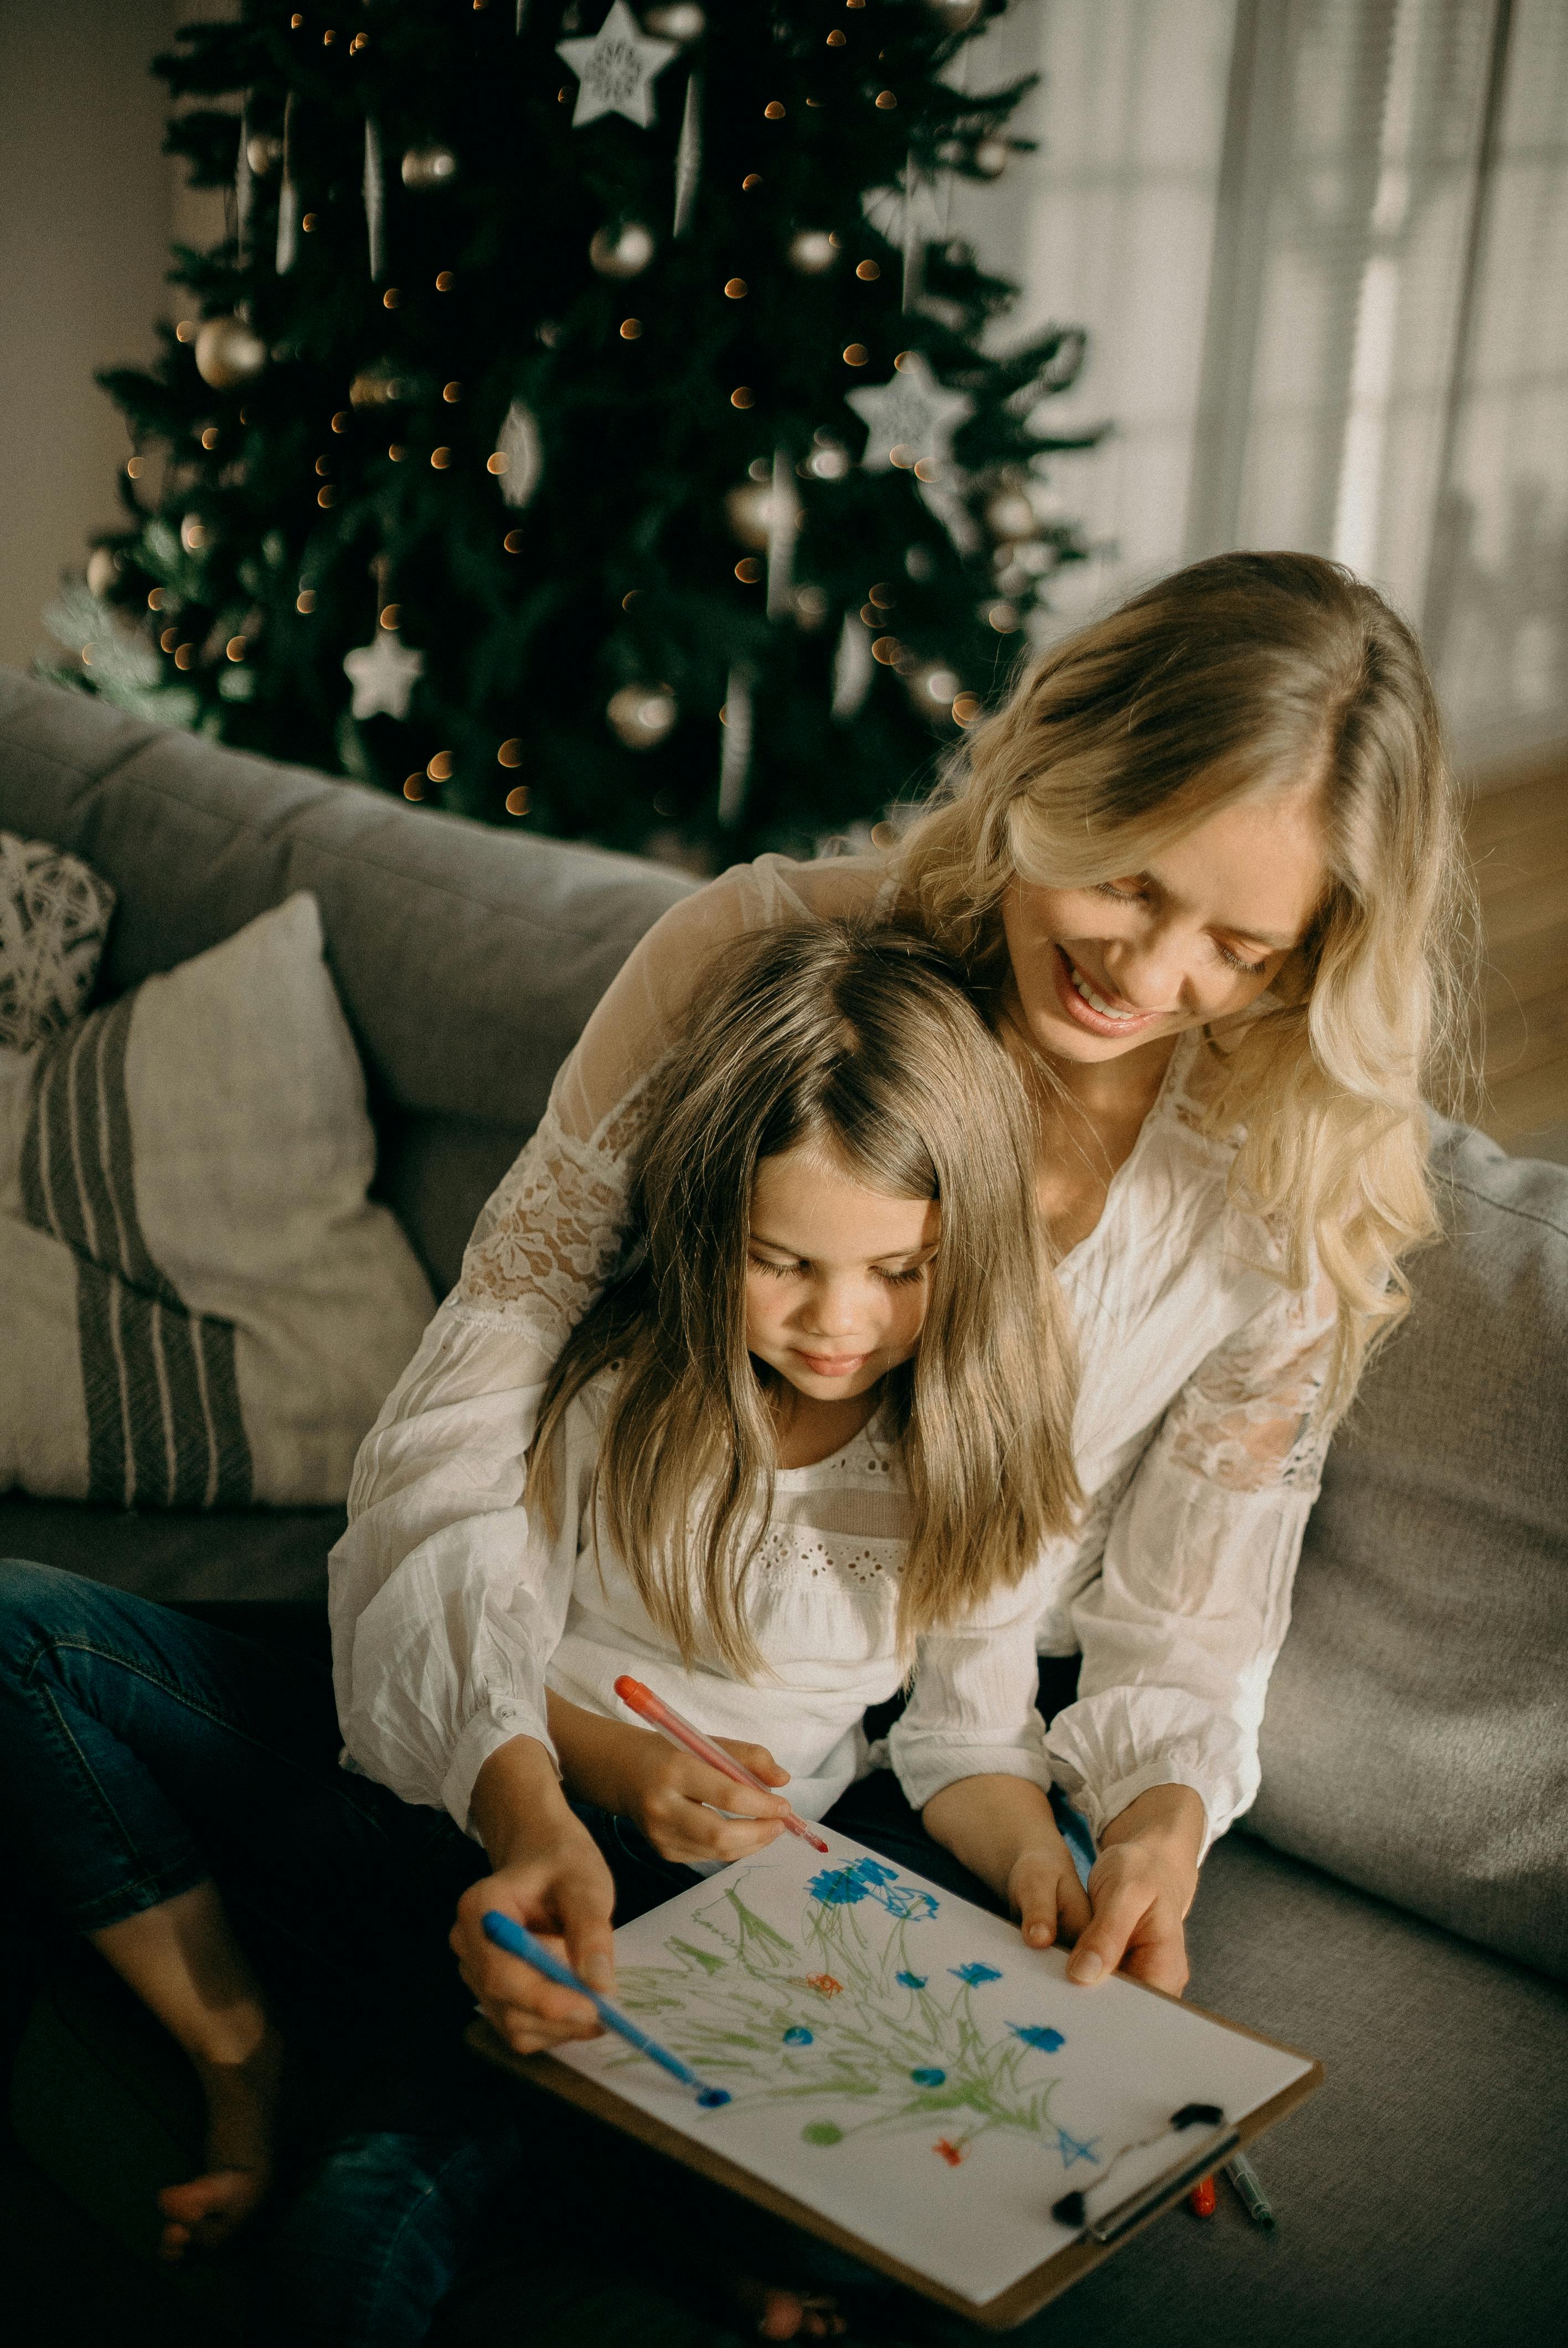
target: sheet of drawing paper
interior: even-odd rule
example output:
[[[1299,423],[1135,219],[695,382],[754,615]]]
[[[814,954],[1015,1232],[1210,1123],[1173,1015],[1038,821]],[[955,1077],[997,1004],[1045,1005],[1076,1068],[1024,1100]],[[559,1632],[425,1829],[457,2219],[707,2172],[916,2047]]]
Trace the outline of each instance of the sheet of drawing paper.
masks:
[[[1183,2148],[1167,2122],[1186,2102],[1217,2103],[1233,2120],[1258,2107],[1311,2066],[1116,1979],[1087,1990],[1067,1982],[1063,1953],[1028,1950],[1014,1926],[900,1869],[830,1829],[826,1859],[788,1836],[617,1931],[617,2003],[732,2101],[702,2111],[688,2090],[613,2035],[561,2050],[559,2058],[935,2281],[982,2305],[1075,2238],[1050,2218],[1052,2202],[1080,2186],[1102,2208],[1170,2167]]]

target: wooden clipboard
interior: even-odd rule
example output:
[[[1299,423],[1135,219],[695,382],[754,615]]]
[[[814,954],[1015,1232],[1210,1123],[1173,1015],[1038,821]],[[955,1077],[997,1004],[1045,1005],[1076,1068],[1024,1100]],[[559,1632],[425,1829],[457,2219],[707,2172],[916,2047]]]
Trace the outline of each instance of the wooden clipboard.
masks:
[[[912,2268],[700,2141],[676,2131],[602,2084],[546,2053],[524,2057],[510,2051],[487,2023],[476,2019],[466,2034],[470,2048],[530,2086],[552,2094],[773,2215],[827,2242],[895,2281],[985,2328],[1000,2331],[1016,2326],[1098,2266],[1181,2199],[1194,2180],[1187,2157],[1173,2162],[1170,2179],[1141,2196],[1138,2214],[1107,2243],[1081,2235],[984,2303],[975,2302]],[[1224,2029],[1309,2064],[1307,2072],[1231,2127],[1229,2148],[1216,2154],[1216,2167],[1303,2103],[1323,2082],[1322,2064],[1283,2043],[1140,1982],[1132,1986],[1219,2024]]]

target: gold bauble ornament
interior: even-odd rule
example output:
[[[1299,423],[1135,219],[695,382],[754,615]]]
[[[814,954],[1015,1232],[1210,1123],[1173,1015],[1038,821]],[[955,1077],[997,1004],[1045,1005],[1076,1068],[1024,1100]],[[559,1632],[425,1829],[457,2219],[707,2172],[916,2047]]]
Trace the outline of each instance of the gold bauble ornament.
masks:
[[[609,724],[624,746],[635,750],[651,748],[661,742],[675,725],[679,712],[674,696],[666,685],[630,685],[619,689],[610,699],[605,712]]]
[[[831,268],[838,256],[838,249],[826,231],[802,230],[792,238],[786,249],[786,257],[791,266],[802,273],[810,275],[822,274]]]
[[[956,673],[940,663],[917,664],[906,673],[905,681],[912,701],[920,714],[935,718],[950,716],[953,704],[960,690],[961,681]]]
[[[407,149],[402,158],[401,175],[405,185],[415,190],[423,190],[445,184],[454,177],[457,170],[457,160],[452,151],[437,144]]]
[[[189,553],[200,552],[210,543],[211,534],[207,525],[195,513],[187,513],[181,520],[179,535],[182,548]]]
[[[641,222],[630,221],[615,227],[602,226],[592,237],[589,249],[591,266],[601,275],[614,279],[632,279],[649,265],[655,253],[655,240],[651,232]]]
[[[655,6],[642,11],[642,23],[645,31],[655,36],[686,44],[698,37],[704,29],[706,21],[704,10],[692,0],[674,0],[674,4]]]
[[[209,318],[200,326],[195,338],[194,359],[199,374],[209,386],[219,390],[231,389],[254,379],[264,369],[268,355],[265,346],[246,321],[236,316]]]

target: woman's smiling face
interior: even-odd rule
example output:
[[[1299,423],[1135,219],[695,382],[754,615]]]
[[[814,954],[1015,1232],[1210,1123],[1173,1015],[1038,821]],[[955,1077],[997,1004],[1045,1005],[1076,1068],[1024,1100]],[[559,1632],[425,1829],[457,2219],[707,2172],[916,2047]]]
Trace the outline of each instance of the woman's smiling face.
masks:
[[[1240,1013],[1264,993],[1306,933],[1327,886],[1318,794],[1313,786],[1277,787],[1224,807],[1141,870],[1094,887],[1055,889],[1013,878],[1000,906],[1020,1014],[1036,1046],[1058,1058],[1085,1065],[1117,1058],[1138,1045]]]

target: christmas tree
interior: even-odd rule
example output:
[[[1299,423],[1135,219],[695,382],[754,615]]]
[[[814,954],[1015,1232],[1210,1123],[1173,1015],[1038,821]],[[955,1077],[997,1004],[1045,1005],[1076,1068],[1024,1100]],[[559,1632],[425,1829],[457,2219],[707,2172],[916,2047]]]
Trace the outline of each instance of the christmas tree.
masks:
[[[238,22],[192,24],[156,68],[188,106],[169,132],[197,183],[233,190],[224,242],[174,257],[183,306],[155,369],[105,374],[135,444],[123,483],[126,525],[96,550],[89,583],[144,633],[126,689],[239,745],[329,767],[469,814],[710,863],[873,821],[912,789],[1003,686],[1054,568],[1081,551],[1044,468],[1050,452],[1085,443],[1041,429],[1042,403],[1074,378],[1083,336],[1056,329],[999,355],[989,329],[1015,296],[946,226],[956,177],[993,177],[1009,160],[1009,119],[1027,84],[968,96],[959,51],[1007,0],[738,0],[643,8],[601,0],[246,0]]]

